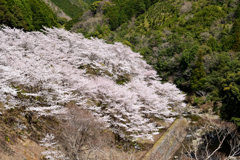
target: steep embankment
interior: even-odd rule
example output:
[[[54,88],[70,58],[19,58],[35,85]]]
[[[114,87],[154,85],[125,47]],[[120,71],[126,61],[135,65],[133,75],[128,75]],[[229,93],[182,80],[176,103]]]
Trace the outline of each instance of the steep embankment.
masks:
[[[73,1],[75,0],[51,0],[52,4],[53,3],[57,6],[65,13],[72,18],[76,17],[77,15],[81,13],[86,9],[88,8],[88,4],[85,2],[81,0]]]
[[[67,20],[71,20],[71,16],[70,18],[66,13],[64,13],[62,9],[61,9],[57,6],[50,0],[44,0],[44,1],[52,10],[57,16],[58,17],[65,18]]]

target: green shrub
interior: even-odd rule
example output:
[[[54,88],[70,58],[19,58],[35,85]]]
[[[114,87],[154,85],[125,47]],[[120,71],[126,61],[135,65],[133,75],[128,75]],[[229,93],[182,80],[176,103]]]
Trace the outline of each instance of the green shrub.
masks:
[[[97,7],[98,8],[100,3],[102,2],[100,1],[96,1],[94,2],[90,5],[89,9],[94,12],[94,15],[97,11]]]
[[[129,41],[125,40],[122,42],[122,43],[130,47],[132,47],[132,45]]]

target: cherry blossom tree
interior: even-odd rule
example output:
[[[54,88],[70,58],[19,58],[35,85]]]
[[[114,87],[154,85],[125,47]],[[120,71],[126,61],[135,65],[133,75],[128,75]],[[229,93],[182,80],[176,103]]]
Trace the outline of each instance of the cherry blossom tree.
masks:
[[[60,29],[55,28],[51,29],[47,28],[41,32],[27,32],[17,29],[13,29],[3,26],[0,31],[0,100],[6,108],[17,107],[22,105],[27,106],[27,110],[37,111],[41,115],[55,115],[67,113],[67,109],[64,107],[70,100],[80,107],[92,111],[94,115],[107,122],[105,127],[111,127],[113,132],[119,134],[122,138],[131,139],[144,138],[151,139],[153,135],[158,133],[159,129],[165,127],[160,125],[156,126],[155,122],[151,118],[156,117],[164,120],[167,122],[172,122],[177,113],[173,111],[173,107],[180,108],[186,106],[183,102],[185,96],[175,85],[168,83],[161,83],[160,79],[150,65],[147,64],[138,53],[133,52],[130,48],[120,43],[110,44],[106,44],[103,40],[95,38],[87,39],[81,34],[73,33]]]

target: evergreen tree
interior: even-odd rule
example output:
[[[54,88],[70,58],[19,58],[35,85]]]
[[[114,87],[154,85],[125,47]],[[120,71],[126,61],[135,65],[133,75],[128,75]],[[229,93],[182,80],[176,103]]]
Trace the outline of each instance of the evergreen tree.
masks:
[[[233,118],[239,118],[240,116],[240,76],[240,72],[236,73],[230,73],[221,81],[221,85],[220,96],[222,97],[222,101],[223,105],[221,106],[221,110],[220,114],[221,118],[228,120],[230,120]]]
[[[240,29],[239,31],[240,27],[239,29],[240,25],[240,22],[238,21],[236,21],[233,29],[234,31],[233,36],[234,40],[233,45],[233,50],[236,51],[240,51]]]
[[[192,73],[191,80],[191,87],[192,91],[196,91],[201,90],[204,84],[205,80],[206,74],[203,67],[203,52],[201,49],[198,54],[198,58],[195,65],[195,68]]]

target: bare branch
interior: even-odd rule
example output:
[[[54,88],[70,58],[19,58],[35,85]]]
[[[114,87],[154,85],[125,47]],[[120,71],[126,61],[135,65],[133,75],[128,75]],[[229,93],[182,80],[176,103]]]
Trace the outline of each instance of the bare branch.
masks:
[[[64,122],[65,121],[62,125],[62,134],[61,134],[63,145],[67,150],[67,152],[68,156],[72,159],[80,159],[81,155],[87,150],[91,149],[95,150],[99,147],[95,144],[100,144],[95,141],[99,140],[96,138],[99,136],[102,129],[102,125],[96,121],[98,119],[92,115],[88,112],[84,110],[79,108],[73,104],[69,102],[68,107],[69,111],[68,112],[64,118]]]
[[[240,143],[239,137],[237,134],[236,128],[235,124],[228,122],[217,120],[210,120],[206,117],[204,123],[203,121],[199,122],[202,126],[203,127],[193,129],[189,128],[188,135],[190,142],[191,143],[187,144],[182,143],[182,157],[193,159],[200,159],[209,160],[213,158],[213,157],[217,159],[223,159],[228,160],[239,154],[240,154]],[[219,149],[222,148],[223,144],[225,141],[229,141],[228,142],[231,149],[229,155],[225,156],[221,153],[219,153]],[[213,149],[210,147],[214,144],[218,145]],[[176,135],[174,135],[174,136],[178,139]],[[230,140],[226,140],[229,139],[230,136]]]

